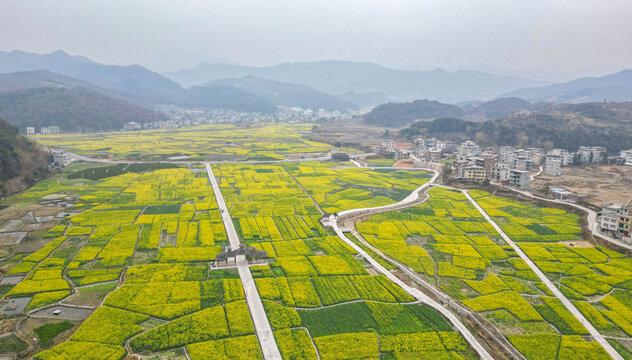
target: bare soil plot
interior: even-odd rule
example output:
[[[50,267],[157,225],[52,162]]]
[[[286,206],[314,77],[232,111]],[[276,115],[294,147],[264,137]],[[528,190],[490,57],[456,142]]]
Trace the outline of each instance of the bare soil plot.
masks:
[[[587,195],[586,202],[600,207],[604,205],[615,203],[626,203],[632,199],[632,167],[627,166],[593,165],[577,167],[573,166],[563,168],[563,175],[556,177],[542,175],[536,178],[536,181],[532,183],[532,190],[536,193],[540,192],[548,186],[551,187],[562,187],[574,193]]]
[[[87,309],[77,308],[66,306],[61,305],[58,305],[37,311],[31,314],[31,317],[36,318],[43,318],[76,321],[84,320],[92,313],[93,309]],[[57,315],[53,314],[56,310],[60,310],[62,312]]]
[[[79,288],[77,294],[70,297],[66,300],[64,300],[64,303],[68,304],[84,306],[90,306],[94,307],[98,306],[106,295],[113,290],[116,286],[117,282],[110,282],[112,283],[101,284],[93,286],[90,286]]]
[[[3,246],[19,244],[26,236],[29,233],[25,232],[0,232],[0,246]]]

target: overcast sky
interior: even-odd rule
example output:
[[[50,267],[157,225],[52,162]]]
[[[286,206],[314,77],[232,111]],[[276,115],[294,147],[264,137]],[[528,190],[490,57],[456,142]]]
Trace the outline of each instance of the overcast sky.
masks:
[[[195,0],[0,0],[0,50],[21,50],[46,53],[60,48],[72,54],[84,55],[96,61],[112,64],[139,63],[160,71],[191,66],[205,60],[229,59],[246,65],[268,65],[284,62],[332,59],[374,62],[394,67],[428,69],[438,67],[451,68],[481,65],[510,69],[533,69],[559,71],[592,68],[632,67],[632,0],[281,0]]]

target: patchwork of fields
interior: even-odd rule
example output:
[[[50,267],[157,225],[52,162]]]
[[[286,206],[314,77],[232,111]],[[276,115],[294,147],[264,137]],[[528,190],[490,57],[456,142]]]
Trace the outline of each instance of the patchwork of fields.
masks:
[[[280,160],[289,155],[326,153],[331,149],[330,145],[305,139],[302,135],[310,132],[314,124],[292,124],[239,126],[231,125],[212,124],[172,130],[151,130],[117,133],[76,134],[51,135],[38,137],[38,142],[48,146],[58,146],[71,149],[75,153],[92,157],[106,157],[133,160],[162,160],[174,156],[190,156],[189,160]]]
[[[43,235],[47,243],[38,250],[14,254],[0,263],[9,276],[25,276],[15,285],[0,286],[7,299],[26,299],[26,312],[60,302],[97,308],[89,317],[64,323],[54,320],[51,340],[39,346],[35,359],[122,359],[128,353],[154,354],[156,359],[168,358],[215,359],[261,359],[262,354],[241,284],[235,268],[216,269],[211,266],[221,247],[229,244],[206,172],[181,168],[157,169],[138,167],[138,173],[123,167],[110,176],[103,170],[82,170],[82,176],[57,175],[4,202],[17,212],[23,205],[56,198],[75,205],[66,209],[69,215]],[[283,359],[471,359],[478,358],[462,337],[438,312],[420,303],[384,275],[380,275],[348,245],[320,224],[322,213],[384,205],[397,202],[431,178],[422,171],[360,169],[347,164],[314,162],[257,165],[251,164],[225,164],[212,166],[241,242],[267,252],[269,262],[249,266]],[[373,247],[415,271],[419,276],[496,326],[527,359],[608,359],[607,353],[589,337],[586,329],[559,301],[459,190],[433,187],[426,202],[406,209],[375,215],[355,225],[361,237],[358,243],[389,270],[397,267],[369,248]],[[577,216],[561,210],[540,208],[472,190],[471,195],[622,355],[629,356],[632,331],[632,262],[623,255],[601,247],[584,246]]]
[[[412,268],[422,277],[471,309],[482,314],[504,334],[513,345],[529,359],[592,359],[609,357],[597,343],[585,340],[588,331],[560,302],[472,205],[460,191],[436,187],[428,192],[432,197],[423,204],[405,210],[372,216],[364,222],[355,225],[366,241],[393,259]],[[621,254],[599,247],[574,247],[559,242],[581,239],[577,216],[558,209],[544,209],[493,196],[481,191],[470,191],[475,198],[506,232],[549,277],[567,297],[572,299],[594,326],[601,330],[616,349],[625,349],[629,335],[621,327],[627,325],[618,314],[626,314],[630,310],[628,276],[630,261]]]
[[[332,213],[345,210],[368,207],[375,207],[390,204],[402,200],[413,190],[427,182],[432,176],[417,170],[401,170],[385,169],[369,170],[356,167],[340,166],[331,163],[311,162],[300,164],[286,164],[287,171],[304,187],[325,212]]]
[[[281,165],[243,165],[217,165],[215,172],[236,227],[245,241],[267,252],[275,260],[269,264],[251,268],[279,347],[284,358],[316,359],[316,350],[321,359],[385,359],[461,357],[473,358],[474,354],[468,349],[462,337],[437,313],[426,306],[415,303],[415,299],[382,275],[373,275],[362,259],[358,259],[352,248],[326,231],[319,223],[320,214],[310,199]]]

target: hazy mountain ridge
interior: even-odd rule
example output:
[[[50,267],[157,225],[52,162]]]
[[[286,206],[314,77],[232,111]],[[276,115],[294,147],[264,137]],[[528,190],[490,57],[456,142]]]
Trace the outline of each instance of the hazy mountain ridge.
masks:
[[[350,91],[343,93],[336,96],[340,98],[358,105],[362,108],[369,108],[388,103],[394,101],[391,97],[379,91],[373,92],[357,92]]]
[[[168,104],[183,100],[183,88],[178,84],[158,74],[138,65],[125,66],[113,65],[105,65],[94,62],[82,56],[72,56],[60,50],[47,54],[42,55],[15,50],[0,56],[0,73],[6,73],[36,70],[45,70],[82,80],[103,87],[118,91],[152,104]]]
[[[185,104],[189,107],[194,108],[214,108],[247,112],[252,112],[271,113],[277,111],[276,103],[251,92],[240,89],[233,86],[219,84],[211,86],[197,86],[191,87],[188,91],[188,96]]]
[[[302,85],[277,82],[261,79],[253,81],[222,80],[225,84],[210,84],[225,86],[220,90],[213,91],[196,89],[187,89],[157,73],[138,65],[124,66],[99,64],[81,56],[72,56],[60,50],[49,54],[40,55],[17,50],[0,55],[0,74],[0,89],[20,90],[37,87],[66,86],[80,86],[125,101],[151,108],[157,105],[173,105],[182,107],[205,108],[218,108],[242,111],[249,109],[266,112],[274,111],[267,102],[272,102],[276,105],[298,106],[312,109],[325,108],[329,110],[345,110],[358,108],[353,103]],[[226,96],[228,91],[227,86],[232,86],[230,93],[239,99],[230,99]]]
[[[339,94],[347,92],[381,92],[398,99],[408,101],[421,98],[433,99],[445,102],[454,102],[475,99],[490,99],[498,95],[518,88],[542,85],[543,82],[514,77],[495,75],[474,71],[447,72],[442,70],[422,71],[397,70],[370,63],[361,63],[342,61],[318,61],[320,62],[287,63],[266,67],[259,67],[204,63],[195,68],[164,74],[169,78],[185,86],[195,85],[222,78],[236,78],[250,75],[271,80],[305,85],[330,94]]]
[[[501,97],[519,97],[531,101],[541,101],[563,103],[577,103],[597,101],[599,102],[604,100],[616,102],[632,101],[632,69],[628,69],[612,74],[600,77],[586,77],[559,84],[549,85],[550,86],[520,89],[506,93]]]
[[[232,78],[213,80],[204,84],[205,87],[222,85],[223,86],[231,86],[257,95],[279,105],[317,110],[321,108],[328,110],[337,110],[344,111],[350,109],[357,109],[358,107],[355,103],[347,101],[332,95],[319,91],[308,86],[297,84],[279,82],[273,80],[263,79],[253,76],[247,76],[239,78]]]
[[[0,118],[0,198],[26,189],[45,177],[48,172],[49,155],[43,151],[35,144],[19,134],[17,128],[10,125],[4,120]]]
[[[487,120],[501,118],[522,111],[530,111],[545,105],[546,104],[535,104],[519,98],[502,98],[480,103],[472,103],[462,106],[461,107],[465,113],[465,117],[469,119],[480,120]]]

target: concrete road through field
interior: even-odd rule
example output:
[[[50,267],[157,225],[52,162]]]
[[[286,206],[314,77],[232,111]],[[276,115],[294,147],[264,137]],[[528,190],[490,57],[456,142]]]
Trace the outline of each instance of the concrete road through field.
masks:
[[[245,260],[244,256],[237,256],[237,263],[238,272],[241,280],[249,310],[251,315],[262,352],[265,360],[282,360],[281,355],[276,342],[262,303],[249,268]],[[227,207],[220,189],[211,167],[209,163],[205,163],[206,168],[209,180],[214,192],[231,247],[235,249],[239,247],[240,241],[233,224]]]
[[[502,237],[507,242],[535,273],[538,277],[561,302],[572,315],[577,318],[580,322],[588,331],[595,341],[599,343],[614,360],[623,360],[623,358],[598,331],[583,315],[562,293],[545,275],[527,255],[522,250],[500,227],[469,194],[466,190],[462,190],[465,196]]]

